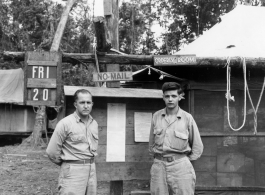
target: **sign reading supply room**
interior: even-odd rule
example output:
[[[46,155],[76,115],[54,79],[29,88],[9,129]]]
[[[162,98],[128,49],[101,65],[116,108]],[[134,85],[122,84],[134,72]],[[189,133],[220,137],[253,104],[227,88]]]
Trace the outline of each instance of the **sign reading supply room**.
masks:
[[[188,65],[188,64],[192,65],[196,64],[196,55],[156,55],[158,56],[154,56],[154,66],[166,66],[183,65]]]

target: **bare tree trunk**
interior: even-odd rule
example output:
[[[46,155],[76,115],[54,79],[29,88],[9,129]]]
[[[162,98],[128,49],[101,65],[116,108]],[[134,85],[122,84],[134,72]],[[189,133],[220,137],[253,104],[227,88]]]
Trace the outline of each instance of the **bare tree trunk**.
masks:
[[[22,142],[21,146],[32,146],[34,148],[41,147],[45,147],[46,145],[42,138],[41,139],[42,133],[42,131],[45,118],[46,120],[45,114],[46,116],[46,107],[41,105],[37,111],[35,120],[34,129],[31,135]]]

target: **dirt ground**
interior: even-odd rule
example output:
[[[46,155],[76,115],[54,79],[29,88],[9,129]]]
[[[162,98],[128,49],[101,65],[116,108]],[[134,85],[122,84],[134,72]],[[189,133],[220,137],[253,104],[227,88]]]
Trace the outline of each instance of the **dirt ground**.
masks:
[[[0,147],[0,195],[56,195],[58,191],[57,190],[59,167],[50,162],[46,154],[45,153],[45,149],[39,150],[34,150],[27,148],[22,148],[18,146],[8,146]],[[135,190],[149,190],[149,181],[139,181],[134,180],[132,181],[124,181],[124,195],[129,195],[130,191]],[[109,194],[109,182],[102,182],[98,181],[98,195],[105,195]]]

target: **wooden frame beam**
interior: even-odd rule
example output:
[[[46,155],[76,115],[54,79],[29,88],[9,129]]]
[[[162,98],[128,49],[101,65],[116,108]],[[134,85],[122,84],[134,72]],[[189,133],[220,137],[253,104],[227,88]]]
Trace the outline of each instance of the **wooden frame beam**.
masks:
[[[154,56],[150,55],[130,55],[110,54],[104,55],[98,55],[99,63],[108,64],[125,64],[146,65],[154,65]],[[85,63],[95,63],[95,55],[91,53],[63,53],[62,61],[75,64],[81,61]],[[185,66],[208,67],[224,67],[226,63],[227,59],[225,58],[217,58],[211,57],[205,58],[197,57],[197,61],[196,65],[185,65]],[[19,61],[24,61],[25,52],[14,52],[4,51],[6,52],[0,53],[0,57],[5,61],[12,61],[10,60]],[[247,65],[251,68],[265,68],[265,58],[246,58]],[[231,58],[230,62],[232,67],[242,67],[241,58]]]

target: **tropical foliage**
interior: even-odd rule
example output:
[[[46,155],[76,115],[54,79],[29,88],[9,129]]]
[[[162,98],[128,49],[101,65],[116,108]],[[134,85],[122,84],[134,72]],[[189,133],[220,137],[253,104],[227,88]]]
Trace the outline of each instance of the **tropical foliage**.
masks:
[[[177,51],[187,44],[191,42],[221,20],[220,17],[234,8],[238,4],[247,3],[257,6],[264,5],[264,0],[162,0],[133,0],[123,2],[120,7],[119,14],[119,39],[120,51],[129,54],[145,55],[156,54],[171,54]],[[63,10],[63,6],[50,0],[0,0],[0,52],[5,51],[18,51],[49,50],[58,24]],[[74,53],[92,52],[92,44],[94,39],[93,18],[93,8],[84,2],[88,2],[79,0],[74,6],[69,17],[61,44],[60,49],[64,52]],[[95,71],[92,65],[84,64],[76,62],[78,64],[65,64],[63,68],[63,73],[64,83],[70,85],[95,85],[91,80],[91,71]],[[0,61],[0,68],[16,68],[24,65],[15,63],[17,62],[8,63]],[[136,70],[142,67],[138,66],[122,66],[122,70]],[[157,36],[157,30],[156,26],[160,26],[162,30],[161,35]]]
[[[0,52],[5,51],[25,51],[42,50],[47,51],[50,49],[54,34],[63,10],[63,6],[52,1],[48,0],[0,0]],[[85,52],[90,52],[94,36],[93,32],[92,19],[90,15],[90,7],[85,4],[81,1],[78,1],[74,6],[68,20],[60,46],[60,50],[64,52],[72,53],[76,52],[80,53]],[[63,64],[63,72],[64,84],[71,85],[94,85],[91,78],[91,71],[93,71],[93,67],[86,65],[85,66],[73,64],[74,65]],[[18,64],[15,62],[0,62],[0,69],[6,69],[23,67],[23,63]]]

